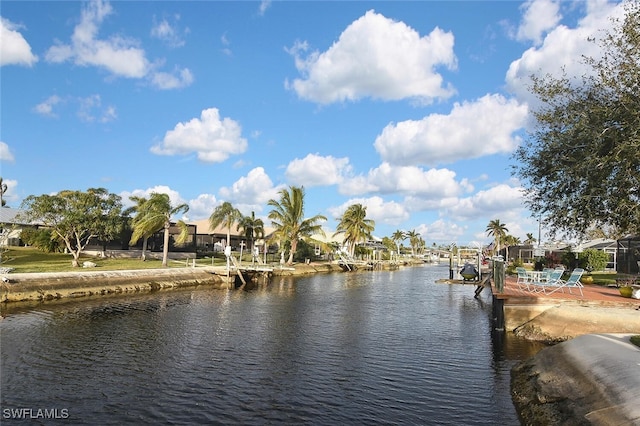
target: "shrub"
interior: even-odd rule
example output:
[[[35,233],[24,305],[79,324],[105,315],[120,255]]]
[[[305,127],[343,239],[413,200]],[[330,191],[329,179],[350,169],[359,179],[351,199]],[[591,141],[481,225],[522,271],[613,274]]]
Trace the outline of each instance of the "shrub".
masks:
[[[609,260],[609,255],[603,251],[594,249],[588,249],[580,253],[578,257],[579,265],[588,272],[604,270]]]

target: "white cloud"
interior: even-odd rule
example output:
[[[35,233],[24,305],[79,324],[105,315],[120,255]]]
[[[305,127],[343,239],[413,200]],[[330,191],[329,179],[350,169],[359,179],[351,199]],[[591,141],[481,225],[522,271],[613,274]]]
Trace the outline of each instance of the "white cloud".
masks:
[[[267,9],[271,6],[272,1],[270,0],[262,0],[260,3],[258,12],[260,16],[264,16],[264,13],[265,15]]]
[[[189,208],[188,215],[189,219],[194,221],[208,218],[213,212],[215,208],[219,203],[214,194],[201,194],[196,198],[188,201]]]
[[[624,13],[624,3],[610,3],[600,0],[592,0],[585,3],[586,13],[574,29],[560,24],[548,33],[539,47],[533,47],[525,51],[520,58],[511,63],[506,75],[507,88],[521,100],[533,105],[537,104],[536,99],[528,91],[531,84],[530,75],[536,75],[543,76],[548,74],[559,78],[564,70],[569,78],[573,80],[589,72],[590,68],[585,66],[583,57],[591,57],[597,59],[602,55],[602,51],[596,43],[588,41],[589,38],[599,38],[602,34],[601,30],[611,29],[611,17],[622,17]]]
[[[350,205],[355,204],[360,204],[366,207],[367,218],[375,221],[376,225],[380,224],[397,225],[409,219],[409,213],[403,205],[395,201],[384,201],[384,199],[378,196],[366,198],[355,198],[351,199],[339,206],[327,209],[333,218],[339,218]]]
[[[105,69],[115,76],[129,78],[148,78],[153,85],[161,89],[171,89],[180,88],[190,85],[194,80],[191,71],[187,68],[177,69],[172,73],[161,72],[156,70],[157,66],[164,61],[160,60],[155,64],[151,64],[147,58],[144,49],[139,46],[139,41],[119,35],[114,35],[105,39],[99,39],[98,34],[100,26],[103,22],[113,11],[110,3],[99,0],[93,0],[82,9],[80,21],[75,27],[69,44],[65,44],[59,41],[47,51],[45,57],[47,61],[55,63],[70,61],[81,66],[93,66]],[[178,34],[168,22],[164,21],[152,28],[152,35],[165,41],[180,45],[181,41]]]
[[[458,224],[440,219],[439,219],[429,224],[423,224],[417,227],[416,230],[423,238],[428,247],[434,242],[447,245],[453,243],[458,243],[458,239],[465,234],[466,229]]]
[[[19,200],[17,192],[18,181],[11,179],[3,179],[3,184],[6,184],[7,188],[6,192],[3,195],[3,200],[7,203],[20,201]],[[0,149],[2,143],[0,141]],[[1,148],[0,151],[1,154]],[[13,206],[16,207],[18,206]]]
[[[159,72],[153,72],[151,75],[151,80],[152,84],[160,89],[164,90],[182,88],[186,87],[192,84],[194,80],[194,78],[191,72],[188,68],[178,69],[176,68],[173,73]]]
[[[164,185],[157,185],[151,188],[143,189],[136,189],[130,192],[128,191],[124,191],[119,194],[125,207],[130,207],[136,205],[128,198],[131,196],[149,198],[152,193],[160,193],[169,195],[172,208],[185,203],[184,199],[180,196],[179,192],[172,189],[168,186]]]
[[[524,13],[516,35],[516,39],[521,40],[530,40],[537,44],[541,42],[544,34],[549,30],[557,26],[561,18],[559,11],[560,7],[558,2],[553,0],[530,0],[520,6]]]
[[[102,107],[102,101],[100,95],[95,94],[87,97],[78,99],[80,106],[77,114],[80,119],[87,122],[95,122],[106,123],[115,120],[117,117],[116,109],[112,106]]]
[[[194,118],[187,122],[177,124],[173,130],[167,131],[162,142],[152,147],[151,152],[160,155],[183,155],[193,152],[197,153],[198,159],[205,162],[223,162],[231,155],[244,154],[248,145],[247,140],[241,137],[241,127],[239,123],[229,118],[221,118],[218,109],[211,108],[202,111],[200,118]]]
[[[436,28],[427,36],[420,37],[419,33],[402,22],[395,21],[369,10],[365,15],[355,21],[346,28],[337,41],[324,53],[312,52],[305,57],[299,55],[309,49],[307,43],[297,43],[288,51],[294,56],[296,67],[304,78],[285,83],[302,98],[323,104],[348,100],[353,101],[366,97],[388,100],[411,98],[425,104],[431,103],[435,99],[446,99],[454,93],[453,89],[444,83],[442,76],[435,69],[441,66],[455,70],[457,62],[453,49],[454,39],[452,33]]]
[[[58,44],[49,48],[46,54],[46,59],[51,62],[58,63],[73,59],[75,64],[85,66],[95,66],[104,68],[115,75],[130,78],[142,78],[148,73],[150,66],[145,56],[144,50],[138,47],[136,41],[119,36],[114,36],[105,40],[97,39],[98,29],[103,20],[112,13],[111,4],[98,0],[89,3],[83,8],[80,22],[75,28],[71,40],[71,44]]]
[[[393,164],[407,165],[452,163],[459,160],[479,157],[499,153],[510,153],[519,143],[521,139],[513,134],[524,126],[528,113],[527,106],[519,103],[514,99],[507,100],[502,95],[487,95],[473,102],[456,103],[449,115],[432,114],[418,121],[412,120],[387,125],[376,139],[374,145],[383,160]]]
[[[53,112],[53,108],[63,100],[57,95],[52,95],[44,101],[34,107],[34,111],[39,114],[51,117],[56,117],[57,115]]]
[[[0,66],[11,65],[20,65],[31,66],[38,61],[38,57],[32,53],[30,45],[18,30],[21,27],[8,20],[0,17]]]
[[[219,193],[222,198],[233,202],[236,207],[242,210],[261,210],[260,205],[265,204],[271,199],[278,199],[277,193],[280,188],[274,186],[271,180],[262,167],[256,167],[249,172],[246,177],[242,177],[233,183],[231,187],[224,187],[220,188]]]
[[[305,158],[292,160],[287,167],[285,172],[287,179],[295,185],[300,185],[308,187],[328,185],[333,185],[342,182],[344,175],[350,173],[351,169],[348,158],[336,158],[332,156],[321,156],[317,154],[308,154]]]
[[[171,23],[166,17],[160,21],[156,21],[154,16],[154,23],[151,32],[151,36],[161,40],[170,47],[175,48],[184,46],[185,42],[179,29],[178,30],[177,22]],[[175,22],[180,19],[179,14],[174,16]]]
[[[492,217],[496,215],[503,217],[522,211],[525,208],[523,188],[519,186],[513,186],[506,184],[501,184],[486,190],[479,191],[471,197],[460,199],[456,205],[447,209],[447,213],[450,217],[462,220],[475,219],[479,217]]]
[[[11,151],[9,147],[9,145],[4,142],[0,141],[0,161],[3,161],[13,163],[15,160],[14,156]]]

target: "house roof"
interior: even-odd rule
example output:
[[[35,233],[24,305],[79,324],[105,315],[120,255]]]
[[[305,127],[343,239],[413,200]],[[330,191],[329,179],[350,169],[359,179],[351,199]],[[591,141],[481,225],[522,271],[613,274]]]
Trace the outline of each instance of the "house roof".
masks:
[[[196,234],[213,235],[227,235],[227,227],[220,225],[213,229],[212,230],[210,226],[209,219],[204,219],[196,221],[192,221],[187,224],[192,225],[196,225]],[[245,237],[237,229],[237,224],[234,224],[231,228],[230,235],[236,237]],[[270,235],[276,230],[272,227],[264,226],[264,230],[266,235]]]
[[[25,210],[12,208],[8,207],[2,207],[0,210],[0,223],[12,224],[23,225],[32,225],[33,223],[28,222],[23,219],[22,220],[19,216],[25,212]]]

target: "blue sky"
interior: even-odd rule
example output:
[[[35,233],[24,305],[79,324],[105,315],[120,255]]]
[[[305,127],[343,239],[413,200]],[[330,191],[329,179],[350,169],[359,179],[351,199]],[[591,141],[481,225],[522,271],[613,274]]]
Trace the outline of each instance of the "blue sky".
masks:
[[[124,197],[166,191],[175,203],[189,203],[188,220],[206,219],[219,204],[227,200],[247,215],[252,211],[266,220],[267,201],[288,185],[305,185],[307,215],[327,215],[326,230],[334,230],[336,219],[352,203],[362,203],[376,224],[375,236],[390,236],[396,229],[419,231],[427,243],[469,245],[491,241],[484,231],[490,220],[500,219],[512,234],[525,240],[527,232],[537,236],[538,226],[524,205],[520,183],[511,175],[512,153],[526,136],[535,100],[526,92],[530,74],[559,74],[562,65],[570,76],[585,73],[581,55],[598,56],[600,51],[586,39],[611,26],[610,17],[623,15],[621,4],[602,1],[350,1],[260,1],[91,1],[2,1],[0,51],[0,173],[9,188],[5,197],[10,207],[18,207],[25,196],[101,187]]]

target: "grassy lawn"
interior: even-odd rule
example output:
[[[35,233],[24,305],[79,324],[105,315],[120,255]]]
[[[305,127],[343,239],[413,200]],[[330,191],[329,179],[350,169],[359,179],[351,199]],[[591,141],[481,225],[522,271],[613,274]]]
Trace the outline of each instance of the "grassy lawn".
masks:
[[[12,247],[2,254],[2,267],[9,267],[14,268],[13,273],[58,272],[87,271],[83,267],[75,268],[71,266],[72,257],[70,254],[54,253],[44,253],[36,249],[28,247]],[[80,264],[86,260],[96,263],[97,267],[89,270],[118,270],[162,268],[162,260],[150,259],[144,261],[137,259],[81,257]],[[168,267],[185,267],[185,261],[175,261],[169,260]],[[197,265],[211,265],[211,259],[198,259]],[[223,265],[222,260],[216,259],[215,265]]]

